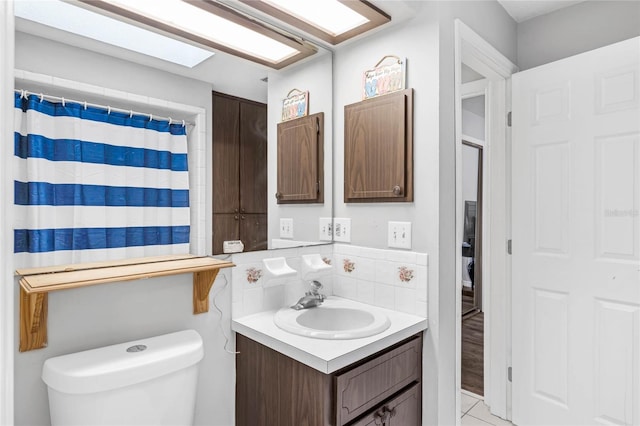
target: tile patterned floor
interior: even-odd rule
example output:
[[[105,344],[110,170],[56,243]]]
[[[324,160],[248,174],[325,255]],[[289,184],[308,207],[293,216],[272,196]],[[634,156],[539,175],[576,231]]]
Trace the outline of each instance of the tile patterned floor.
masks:
[[[512,426],[511,422],[502,419],[491,414],[488,408],[484,403],[482,399],[464,391],[461,393],[461,426]]]

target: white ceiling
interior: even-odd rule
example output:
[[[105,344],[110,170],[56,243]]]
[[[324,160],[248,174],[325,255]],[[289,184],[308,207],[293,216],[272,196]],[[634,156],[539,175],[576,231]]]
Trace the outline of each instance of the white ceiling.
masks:
[[[527,0],[498,0],[498,1],[515,21],[519,23],[535,17],[549,13],[559,9],[573,5],[581,2],[585,0],[537,0],[533,1]]]

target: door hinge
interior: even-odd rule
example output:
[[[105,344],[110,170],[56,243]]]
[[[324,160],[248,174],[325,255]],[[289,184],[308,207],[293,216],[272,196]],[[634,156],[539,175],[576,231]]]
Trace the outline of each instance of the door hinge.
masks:
[[[317,134],[320,134],[320,128],[319,119],[320,118],[316,117],[316,130]]]
[[[507,114],[507,125],[508,127],[512,127],[512,113],[510,110]]]
[[[507,253],[510,255],[512,255],[512,240],[510,239],[508,240],[507,241]]]
[[[316,183],[316,192],[318,196],[320,193],[320,183],[318,180]]]
[[[511,382],[512,382],[512,367],[510,367],[512,366],[508,367],[508,381]]]

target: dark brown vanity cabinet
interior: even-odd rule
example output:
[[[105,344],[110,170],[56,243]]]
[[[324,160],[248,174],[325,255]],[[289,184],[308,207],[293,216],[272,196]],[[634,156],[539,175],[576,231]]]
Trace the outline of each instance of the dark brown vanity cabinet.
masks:
[[[323,145],[324,133],[324,113],[318,113],[284,122],[277,124],[277,191],[276,196],[278,204],[309,203],[322,203],[324,199],[324,165],[323,161],[324,149]]]
[[[422,336],[417,335],[331,374],[324,374],[237,333],[236,378],[236,426],[356,426],[370,425],[385,426],[419,426],[421,422],[421,388]]]
[[[267,248],[267,106],[263,104],[215,92],[213,92],[213,148],[213,254],[223,253],[223,242],[229,240],[242,240],[246,251],[263,250]]]
[[[345,106],[344,133],[344,173],[345,177],[344,188],[344,202],[402,202],[413,201],[413,89],[408,89]]]

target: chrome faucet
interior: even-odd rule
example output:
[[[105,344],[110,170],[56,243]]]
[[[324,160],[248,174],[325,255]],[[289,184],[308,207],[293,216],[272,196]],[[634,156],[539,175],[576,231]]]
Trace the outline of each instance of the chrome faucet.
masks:
[[[326,297],[325,295],[320,293],[319,290],[323,287],[321,283],[317,281],[313,280],[310,284],[311,288],[309,292],[308,290],[303,297],[294,305],[290,307],[296,310],[306,309],[318,306],[322,304]]]

